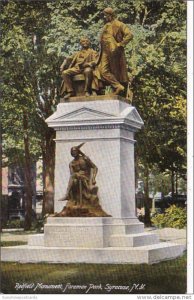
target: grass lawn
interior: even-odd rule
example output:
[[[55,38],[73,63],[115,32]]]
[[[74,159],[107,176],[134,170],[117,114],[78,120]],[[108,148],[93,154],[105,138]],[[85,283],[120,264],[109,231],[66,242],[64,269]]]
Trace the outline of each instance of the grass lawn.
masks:
[[[2,274],[1,281],[1,292],[7,294],[41,294],[39,293],[47,294],[51,293],[56,294],[77,294],[91,293],[98,294],[115,293],[119,294],[123,293],[140,294],[174,294],[182,294],[186,293],[186,252],[182,257],[152,265],[142,264],[138,265],[126,264],[111,265],[99,264],[48,264],[44,263],[36,264],[5,263],[1,263]],[[122,286],[122,289],[112,288],[114,286]],[[132,284],[140,284],[135,286]]]
[[[0,241],[0,247],[8,247],[12,246],[25,245],[28,243],[24,241]]]

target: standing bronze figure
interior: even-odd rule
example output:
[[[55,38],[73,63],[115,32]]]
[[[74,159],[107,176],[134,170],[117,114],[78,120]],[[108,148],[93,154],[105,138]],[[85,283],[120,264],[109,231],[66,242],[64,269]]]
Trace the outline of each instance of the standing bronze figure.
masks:
[[[98,65],[98,70],[99,68],[101,78],[106,82],[113,87],[115,96],[124,90],[124,85],[128,84],[128,78],[126,60],[124,50],[124,48],[132,38],[133,36],[130,30],[127,25],[121,22],[115,18],[114,12],[112,8],[108,7],[103,11],[106,24],[103,29],[100,40],[101,50]]]

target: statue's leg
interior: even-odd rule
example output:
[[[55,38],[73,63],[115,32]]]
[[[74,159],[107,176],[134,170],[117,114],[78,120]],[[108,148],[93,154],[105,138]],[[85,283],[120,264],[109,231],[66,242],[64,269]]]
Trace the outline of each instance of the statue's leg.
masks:
[[[65,84],[63,79],[60,87],[60,95],[62,98],[67,91],[66,90],[66,85]]]
[[[83,203],[82,187],[82,182],[80,178],[79,180],[79,202],[81,207]]]
[[[84,90],[87,97],[88,96],[92,93],[92,85],[93,75],[93,71],[90,67],[86,67],[88,68],[85,68],[83,72],[85,77],[85,86]]]
[[[103,51],[100,64],[99,69],[101,77],[115,89],[115,93],[113,94],[118,94],[120,92],[124,90],[124,88],[112,73],[111,74],[110,67],[111,62],[110,59],[110,55],[108,53],[104,52]]]
[[[64,199],[67,200],[71,200],[70,197],[71,199],[70,195],[72,190],[73,184],[73,180],[72,175],[69,180],[67,189],[66,194]]]
[[[72,83],[72,79],[74,75],[80,74],[80,69],[78,67],[74,67],[63,71],[62,73],[63,81],[63,88],[66,90],[67,94],[65,97],[66,98],[70,97],[74,95],[74,92]]]
[[[88,201],[86,202],[90,201],[91,195],[91,187],[89,181],[85,179],[82,179],[82,199],[84,196],[84,200]]]

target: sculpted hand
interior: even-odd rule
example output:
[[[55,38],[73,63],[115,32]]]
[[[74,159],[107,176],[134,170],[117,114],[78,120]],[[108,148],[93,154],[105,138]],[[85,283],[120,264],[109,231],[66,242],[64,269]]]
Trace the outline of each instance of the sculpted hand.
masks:
[[[91,68],[91,64],[89,63],[85,63],[84,66],[84,68],[89,67]]]
[[[96,67],[97,63],[95,62],[91,62],[91,67],[94,68]]]
[[[64,69],[65,65],[67,61],[66,57],[60,67],[60,71],[61,73]]]
[[[121,43],[117,43],[117,47],[119,48],[124,46],[121,45]]]
[[[92,179],[92,184],[95,185],[96,183],[95,179]]]
[[[60,71],[62,74],[64,66],[62,64],[60,67]]]
[[[96,64],[95,62],[90,62],[92,63],[86,63],[84,64],[84,68],[89,67],[89,68],[93,68],[97,65]]]

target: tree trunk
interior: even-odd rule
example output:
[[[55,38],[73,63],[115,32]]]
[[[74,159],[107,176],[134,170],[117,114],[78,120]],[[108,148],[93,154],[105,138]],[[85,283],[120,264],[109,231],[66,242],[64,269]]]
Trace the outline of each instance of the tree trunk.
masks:
[[[174,173],[174,169],[172,169],[171,172],[171,185],[172,195],[172,199],[174,199],[174,196],[175,192],[174,194],[175,190],[174,181],[175,174]]]
[[[1,126],[1,122],[0,124],[0,193],[1,197],[0,202],[0,233],[2,230],[2,197],[3,199],[2,194],[2,135]]]
[[[144,222],[146,227],[152,226],[151,225],[150,210],[149,193],[149,169],[147,165],[145,167],[145,172],[144,189],[144,201],[145,213],[145,217]]]
[[[28,117],[26,113],[24,111],[23,115],[23,119],[24,139],[24,150],[25,154],[24,165],[25,188],[25,217],[24,228],[25,230],[29,230],[31,228],[32,216],[32,199],[33,195],[32,184],[31,163],[29,147],[28,127]]]
[[[54,212],[54,177],[55,157],[55,149],[54,134],[55,134],[53,129],[49,128],[48,127],[46,134],[45,147],[43,150],[43,184],[44,188],[43,195],[43,205],[42,212],[43,216],[47,214],[50,214]]]
[[[176,170],[175,177],[175,195],[176,193],[175,197],[176,195],[176,201],[178,198],[178,174]]]

